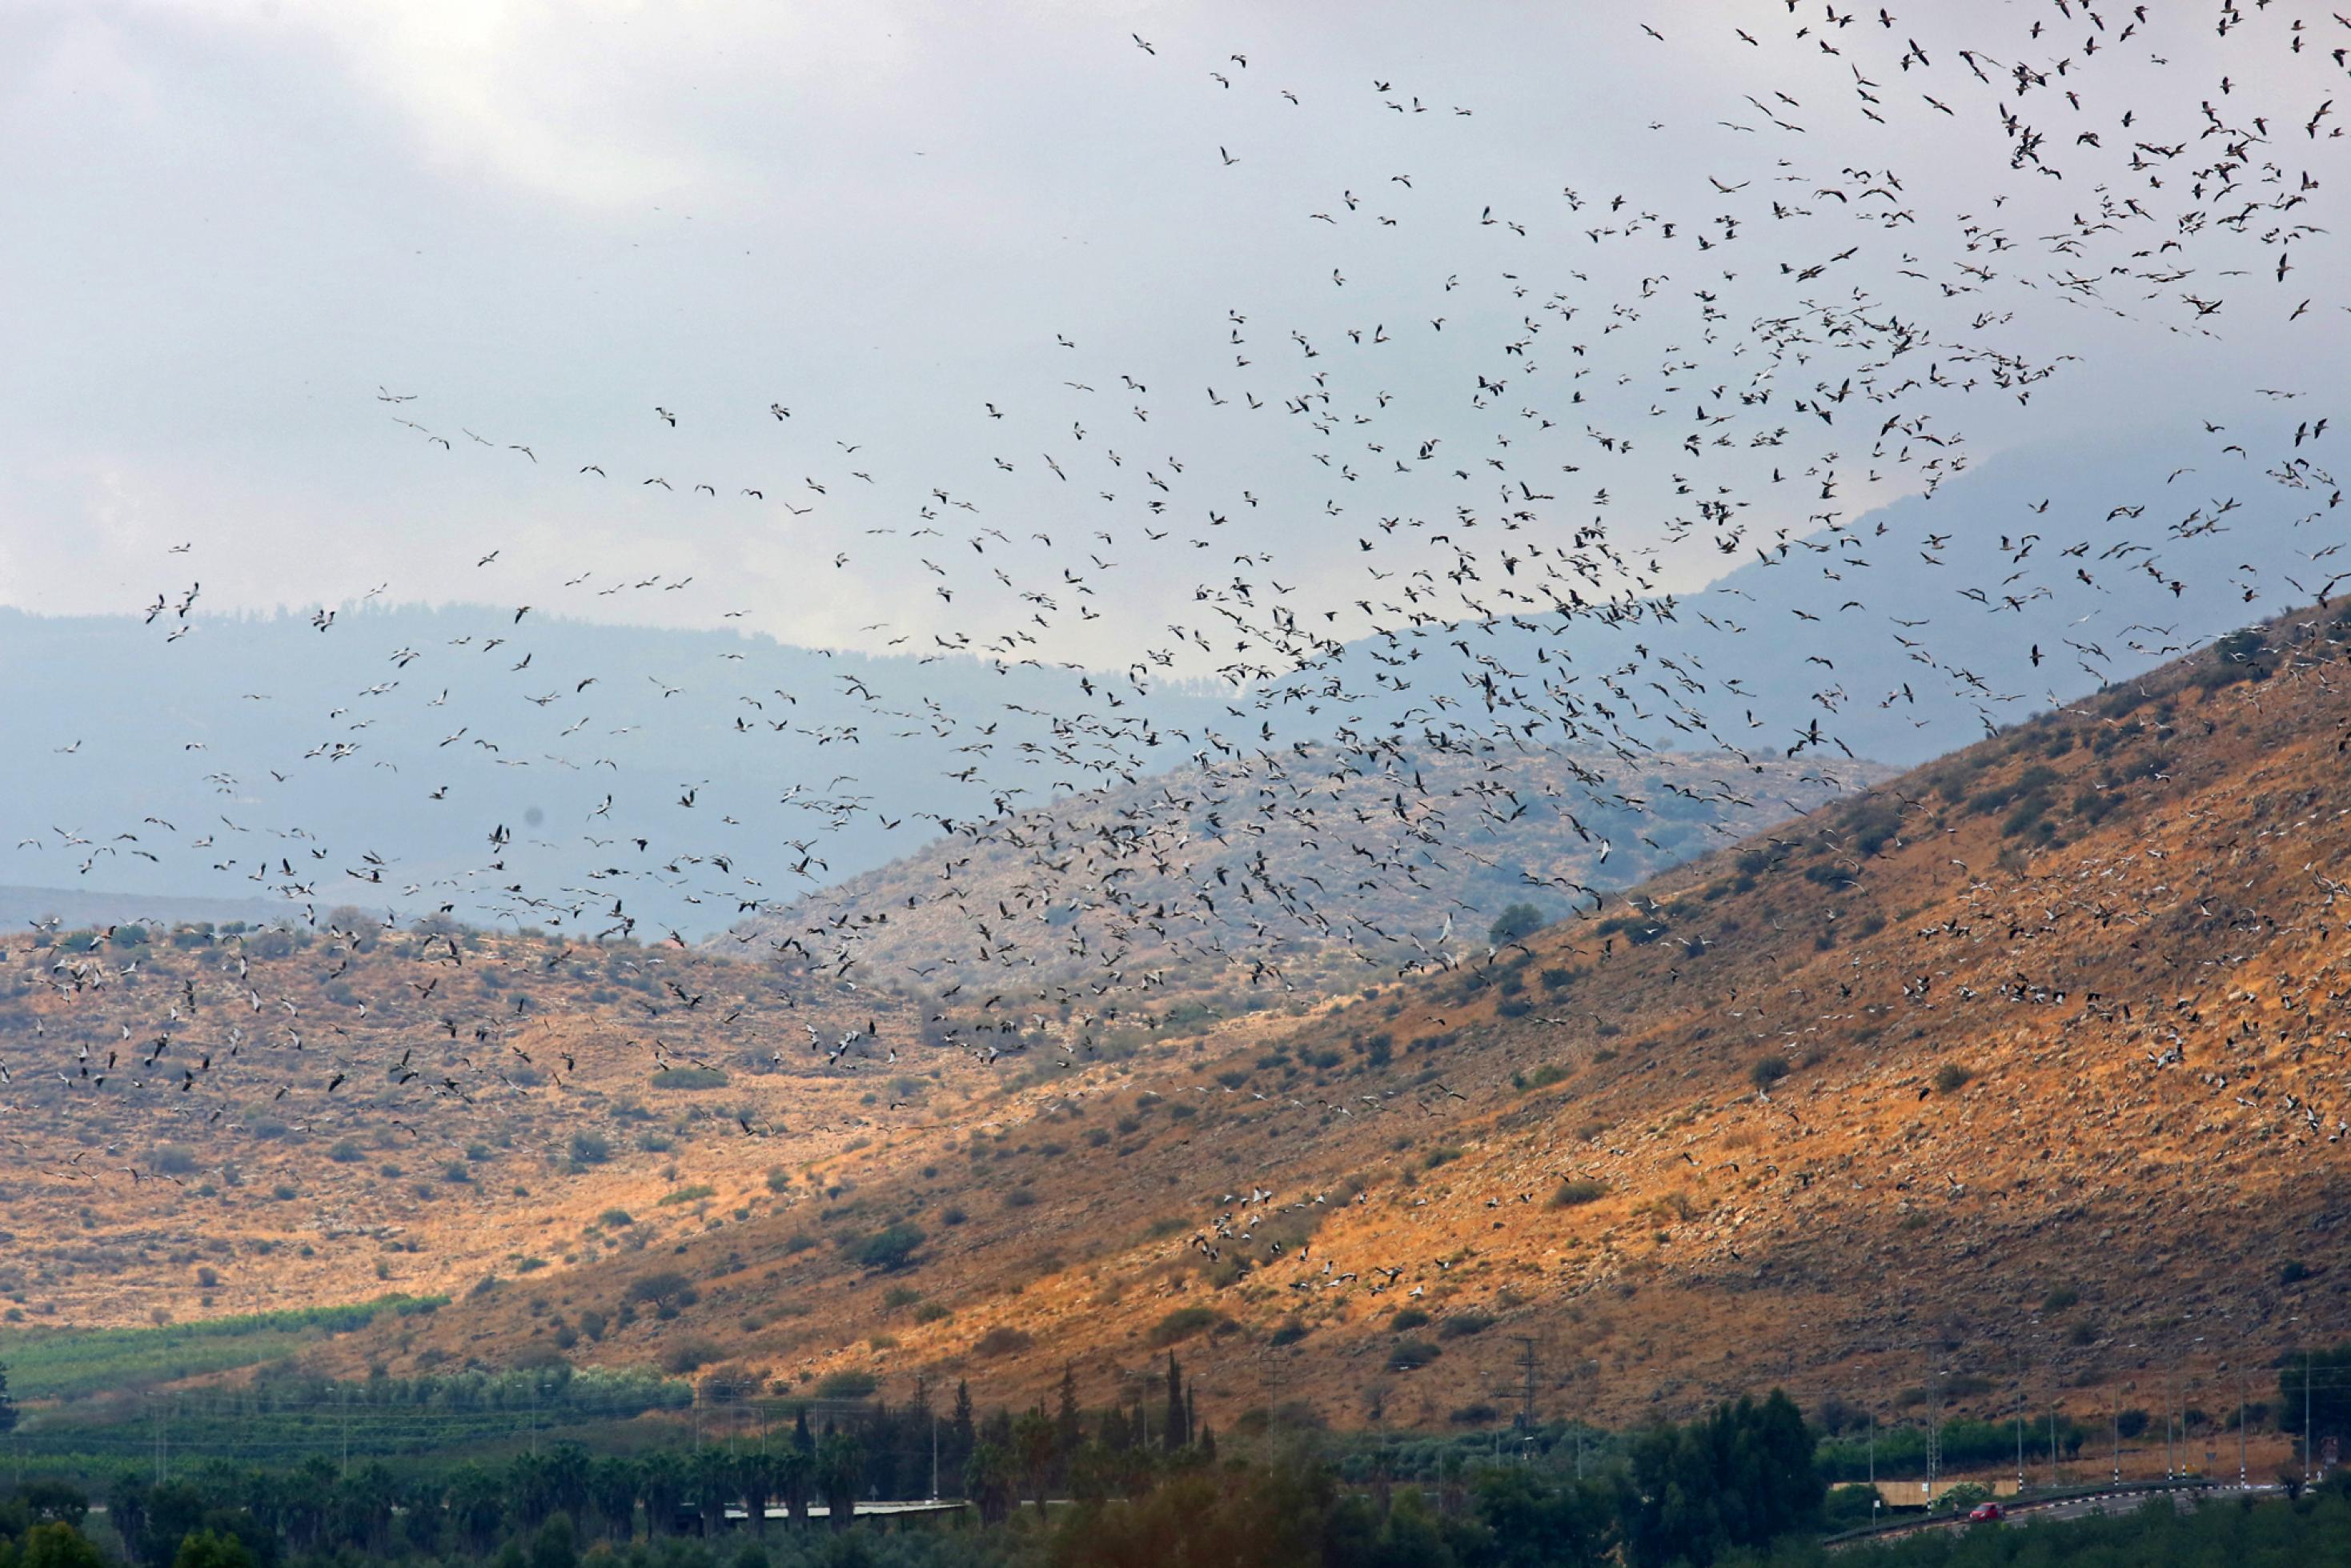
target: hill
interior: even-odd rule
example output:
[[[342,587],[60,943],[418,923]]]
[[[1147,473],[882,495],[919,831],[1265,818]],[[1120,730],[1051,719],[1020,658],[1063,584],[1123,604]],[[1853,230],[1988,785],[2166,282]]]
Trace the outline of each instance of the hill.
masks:
[[[1033,1069],[945,1125],[909,1125],[823,1163],[820,1201],[686,1238],[657,1267],[692,1279],[697,1300],[672,1315],[620,1312],[653,1260],[606,1254],[522,1290],[455,1303],[426,1323],[337,1340],[330,1365],[517,1355],[592,1313],[605,1337],[571,1354],[595,1363],[731,1359],[789,1391],[827,1377],[964,1376],[992,1397],[1031,1398],[1073,1361],[1086,1378],[1131,1376],[1175,1345],[1223,1415],[1289,1403],[1342,1421],[1491,1419],[1533,1341],[1537,1404],[1619,1419],[1769,1382],[1889,1416],[1935,1398],[1998,1416],[2020,1398],[2094,1412],[2189,1378],[2208,1402],[2288,1346],[2351,1331],[2337,1261],[2345,1041],[2338,867],[2351,850],[2351,804],[2341,801],[2350,621],[2338,612],[2287,617],[1643,885],[1598,917],[1549,929],[1490,962],[1365,993],[1302,1024],[1152,1046],[1118,1063]]]
[[[227,925],[72,933],[13,950],[0,978],[0,1316],[10,1325],[131,1326],[360,1301],[391,1293],[450,1294],[652,1245],[725,1218],[806,1205],[806,1172],[833,1152],[868,1138],[885,1102],[931,1113],[993,1083],[964,1051],[933,1050],[893,1069],[889,1037],[913,1047],[914,1019],[893,999],[666,946],[581,945],[441,926],[392,931],[354,921],[316,930]]]
[[[1489,928],[1513,908],[1544,921],[1719,844],[1800,814],[1887,770],[1714,754],[1340,749],[1300,745],[1285,752],[1237,751],[1231,760],[1146,778],[1004,820],[966,825],[935,844],[746,924],[733,937],[912,988],[935,1013],[939,996],[967,984],[1022,998],[1016,1007],[1102,994],[1112,977],[1135,978],[1151,1019],[1242,1011],[1252,991],[1308,999],[1359,988],[1367,979],[1446,967],[1485,947]]]

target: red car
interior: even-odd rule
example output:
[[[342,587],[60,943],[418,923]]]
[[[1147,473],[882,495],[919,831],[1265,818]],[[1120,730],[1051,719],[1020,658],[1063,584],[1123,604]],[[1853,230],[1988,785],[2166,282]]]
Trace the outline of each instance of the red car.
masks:
[[[1968,1516],[1970,1521],[1975,1523],[2003,1521],[2005,1516],[2004,1509],[1998,1502],[1987,1500],[1974,1508]]]

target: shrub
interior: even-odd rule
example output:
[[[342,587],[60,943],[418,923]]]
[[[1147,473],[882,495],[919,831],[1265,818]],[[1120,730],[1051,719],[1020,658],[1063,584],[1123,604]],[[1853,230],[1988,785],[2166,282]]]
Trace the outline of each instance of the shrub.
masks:
[[[1425,1326],[1432,1320],[1427,1312],[1416,1307],[1399,1308],[1392,1316],[1389,1326],[1392,1331],[1400,1333]]]
[[[1957,1062],[1947,1062],[1938,1069],[1933,1079],[1933,1085],[1938,1092],[1947,1093],[1955,1092],[1971,1081],[1974,1075],[1970,1068]]]
[[[151,1166],[157,1172],[174,1175],[183,1175],[193,1171],[197,1165],[193,1152],[185,1145],[174,1144],[162,1144],[155,1146],[151,1155]]]
[[[1437,1336],[1441,1340],[1451,1340],[1473,1336],[1482,1333],[1492,1325],[1495,1320],[1490,1314],[1474,1312],[1452,1314],[1437,1324]]]
[[[625,1289],[623,1301],[650,1303],[666,1314],[674,1315],[675,1310],[692,1305],[699,1297],[686,1275],[674,1270],[665,1270],[639,1277]]]
[[[878,1386],[877,1380],[872,1373],[856,1369],[843,1369],[819,1378],[814,1390],[820,1397],[834,1399],[859,1399],[871,1396]]]
[[[611,1156],[610,1142],[601,1134],[587,1130],[573,1134],[568,1145],[570,1160],[579,1165],[595,1165],[607,1162]]]
[[[663,1370],[674,1375],[683,1375],[724,1358],[724,1350],[715,1340],[700,1335],[690,1335],[674,1342],[664,1353],[662,1359]]]
[[[1436,1346],[1424,1341],[1407,1338],[1397,1343],[1392,1349],[1385,1364],[1388,1371],[1395,1372],[1408,1372],[1427,1364],[1437,1359],[1440,1353]]]
[[[855,1261],[871,1270],[888,1271],[905,1267],[926,1239],[925,1231],[911,1224],[900,1221],[874,1233],[857,1245],[852,1255]]]
[[[975,1354],[985,1356],[992,1356],[1015,1354],[1027,1350],[1033,1344],[1033,1334],[1014,1326],[999,1324],[989,1329],[974,1343]]]
[[[1490,925],[1488,933],[1489,943],[1497,947],[1520,940],[1541,930],[1546,923],[1541,911],[1533,904],[1521,902],[1508,905]]]
[[[2041,1309],[2043,1313],[2052,1314],[2064,1312],[2078,1303],[2080,1298],[2078,1291],[2069,1285],[2053,1288],[2044,1298]]]
[[[1165,1314],[1151,1330],[1148,1338],[1152,1348],[1165,1348],[1201,1332],[1214,1328],[1220,1321],[1218,1313],[1206,1306],[1191,1306],[1174,1310]]]
[[[1566,1178],[1552,1197],[1551,1206],[1554,1207],[1578,1207],[1596,1201],[1607,1195],[1609,1188],[1604,1181],[1591,1177]]]
[[[1749,1074],[1751,1082],[1758,1091],[1767,1090],[1788,1075],[1791,1070],[1790,1065],[1784,1057],[1773,1054],[1758,1059],[1751,1066]]]

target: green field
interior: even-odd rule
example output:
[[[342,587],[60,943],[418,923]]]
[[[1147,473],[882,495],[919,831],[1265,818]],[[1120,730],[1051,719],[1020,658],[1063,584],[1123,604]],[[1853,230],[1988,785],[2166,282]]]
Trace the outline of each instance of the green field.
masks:
[[[246,1367],[285,1357],[333,1335],[361,1328],[385,1312],[405,1315],[436,1310],[447,1298],[393,1295],[349,1305],[293,1309],[143,1328],[43,1328],[0,1333],[0,1365],[7,1366],[9,1389],[16,1399],[67,1399],[149,1387],[199,1375]]]

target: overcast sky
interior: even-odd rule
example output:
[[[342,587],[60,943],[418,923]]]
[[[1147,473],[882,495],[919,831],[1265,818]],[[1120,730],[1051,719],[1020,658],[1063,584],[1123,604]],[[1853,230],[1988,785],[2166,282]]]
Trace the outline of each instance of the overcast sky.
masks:
[[[925,548],[904,539],[935,486],[980,508],[950,520],[1061,541],[986,558],[1027,586],[1086,542],[1102,622],[1066,628],[1067,650],[1113,663],[1244,550],[1340,603],[1357,592],[1363,520],[1420,504],[1361,452],[1343,484],[1307,422],[1247,407],[1306,385],[1298,329],[1354,395],[1394,394],[1405,442],[1449,430],[1518,319],[1555,290],[1583,288],[1579,330],[1650,287],[1677,303],[1623,324],[1643,363],[1684,348],[1694,291],[1715,289],[1735,329],[1802,296],[1778,264],[1826,260],[1825,235],[1769,218],[1844,170],[1896,170],[1917,224],[1868,231],[1834,286],[1968,325],[1988,303],[1949,292],[1968,215],[2030,241],[2096,207],[2096,166],[2043,181],[2011,172],[1997,91],[1971,81],[1953,57],[1970,45],[2001,61],[2032,17],[2050,24],[2042,68],[2071,56],[2093,124],[2133,107],[2142,134],[2184,136],[2223,68],[2303,117],[2317,105],[2333,36],[2286,61],[2294,20],[2341,32],[2323,6],[2268,8],[2251,44],[2214,42],[2209,5],[2169,5],[2088,68],[2053,4],[1950,5],[1798,38],[1781,2],[1516,5],[548,4],[23,0],[0,11],[0,122],[13,166],[0,194],[0,322],[15,371],[0,386],[0,601],[49,612],[133,611],[200,580],[209,609],[390,600],[513,603],[643,622],[751,625],[793,642],[880,648],[983,612],[926,591]],[[2034,402],[1986,394],[1957,406],[1973,451],[2172,427],[2342,360],[2342,266],[2313,240],[2292,283],[2252,277],[2068,294],[2043,247],[2001,257],[2005,331],[2043,361],[2079,355]],[[1615,195],[1684,225],[1680,250],[1590,241]],[[1576,419],[1635,421],[1658,394],[1608,362]],[[1230,520],[1217,549],[1151,565],[1139,528],[1202,526],[1211,511]],[[1849,463],[1839,480],[1845,514],[1917,486],[1917,472]],[[1663,551],[1663,580],[1689,587],[1719,563],[1704,543]],[[1716,214],[1739,214],[1745,238],[1700,257],[1687,235]],[[2279,125],[2293,158],[2340,166],[2339,146]],[[1624,539],[1656,538],[1660,517],[1619,511]],[[2202,287],[2228,308],[2196,319],[2176,296]],[[1343,338],[1348,326],[1389,334],[1379,361]],[[1665,492],[1671,438],[1642,471]],[[1934,67],[1893,68],[1914,37]],[[1804,526],[1801,500],[1761,522]]]

